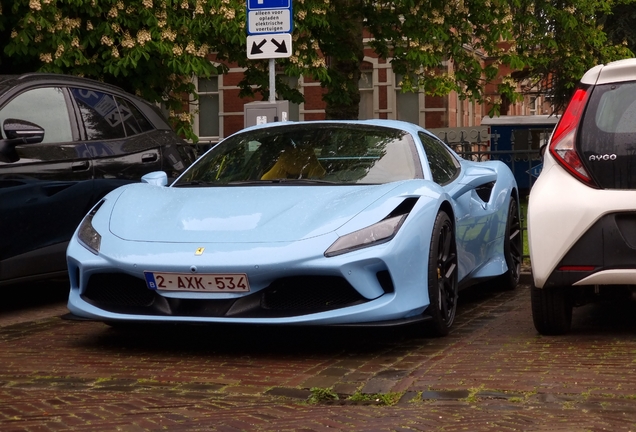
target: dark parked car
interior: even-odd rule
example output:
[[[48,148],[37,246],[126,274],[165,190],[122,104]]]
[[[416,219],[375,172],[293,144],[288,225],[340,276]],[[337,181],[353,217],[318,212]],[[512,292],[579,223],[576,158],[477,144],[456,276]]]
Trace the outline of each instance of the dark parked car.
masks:
[[[114,86],[83,78],[54,74],[31,73],[18,76],[0,76],[0,285],[3,285],[66,274],[65,252],[69,240],[78,224],[93,205],[108,192],[124,184],[139,180],[142,174],[164,169],[174,178],[189,165],[184,141],[175,134],[160,111],[153,105]]]

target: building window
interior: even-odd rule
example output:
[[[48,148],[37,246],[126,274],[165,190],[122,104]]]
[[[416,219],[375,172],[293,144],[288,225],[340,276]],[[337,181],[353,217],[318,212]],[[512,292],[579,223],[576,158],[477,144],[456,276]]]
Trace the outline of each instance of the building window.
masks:
[[[372,65],[366,62],[362,64],[362,69],[359,84],[360,98],[358,119],[362,120],[367,119],[374,119],[374,89]]]
[[[410,122],[415,124],[419,124],[419,92],[409,92],[403,93],[400,85],[403,76],[395,74],[396,84],[396,116],[398,120]]]
[[[212,76],[209,78],[196,78],[197,93],[199,97],[198,102],[198,107],[195,125],[195,132],[201,140],[217,139],[220,135],[220,120],[219,116],[220,112],[219,80],[218,76]]]
[[[535,115],[539,114],[537,111],[537,97],[532,97],[531,95],[530,100],[528,105],[529,107],[529,114],[531,115]]]

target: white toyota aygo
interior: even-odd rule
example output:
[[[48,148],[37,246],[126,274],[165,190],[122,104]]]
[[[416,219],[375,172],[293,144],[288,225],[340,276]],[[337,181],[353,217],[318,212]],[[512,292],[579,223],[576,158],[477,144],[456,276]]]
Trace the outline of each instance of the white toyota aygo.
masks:
[[[544,155],[543,170],[530,192],[528,211],[528,225],[529,245],[534,285],[531,291],[533,321],[538,333],[550,335],[567,333],[571,326],[573,307],[600,299],[612,298],[621,299],[636,297],[636,59],[627,59],[593,67],[582,78],[566,110],[556,127]]]

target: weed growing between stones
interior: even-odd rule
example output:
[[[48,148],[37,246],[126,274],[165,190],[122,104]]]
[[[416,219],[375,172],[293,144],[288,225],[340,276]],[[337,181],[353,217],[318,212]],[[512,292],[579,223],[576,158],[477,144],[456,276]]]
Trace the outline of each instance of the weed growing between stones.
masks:
[[[325,388],[313,387],[309,390],[311,391],[311,395],[308,400],[309,403],[317,404],[323,402],[339,400],[338,395],[330,388]]]

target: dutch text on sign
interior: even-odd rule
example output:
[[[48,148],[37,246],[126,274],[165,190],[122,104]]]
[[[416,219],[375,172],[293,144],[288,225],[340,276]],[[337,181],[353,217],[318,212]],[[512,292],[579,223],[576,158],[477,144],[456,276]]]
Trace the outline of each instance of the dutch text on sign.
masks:
[[[250,11],[248,16],[249,28],[249,34],[278,33],[286,33],[291,32],[291,11],[288,9],[278,9],[276,10],[264,10]]]

